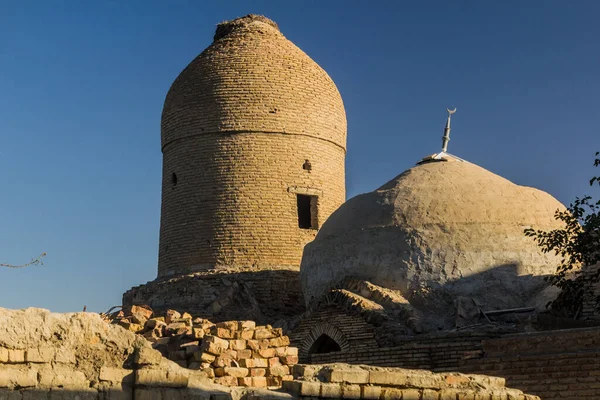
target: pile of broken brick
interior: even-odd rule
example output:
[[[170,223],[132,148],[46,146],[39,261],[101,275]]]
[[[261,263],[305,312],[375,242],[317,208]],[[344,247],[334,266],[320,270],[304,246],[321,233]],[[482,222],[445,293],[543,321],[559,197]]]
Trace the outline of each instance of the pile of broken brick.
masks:
[[[183,367],[203,371],[217,383],[229,386],[241,386],[264,387],[281,386],[283,381],[292,380],[291,367],[298,363],[298,348],[289,346],[289,338],[283,335],[281,328],[274,328],[269,325],[257,327],[254,321],[231,321],[214,323],[202,318],[194,317],[188,313],[180,313],[174,310],[168,310],[162,315],[157,315],[147,306],[132,306],[130,310],[118,312],[106,317],[110,321],[145,337],[164,356]]]

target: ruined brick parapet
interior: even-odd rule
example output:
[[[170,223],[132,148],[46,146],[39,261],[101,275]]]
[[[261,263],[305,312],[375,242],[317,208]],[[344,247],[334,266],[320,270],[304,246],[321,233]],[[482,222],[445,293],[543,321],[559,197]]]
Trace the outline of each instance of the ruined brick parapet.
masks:
[[[294,381],[284,382],[284,389],[299,397],[329,398],[370,399],[434,400],[478,399],[485,400],[539,400],[539,397],[525,394],[519,390],[505,388],[505,379],[480,375],[465,375],[456,373],[436,374],[428,371],[362,366],[352,366],[345,364],[332,364],[328,365],[295,365],[294,370]]]
[[[237,319],[251,319],[263,324],[272,323],[297,316],[304,312],[304,303],[299,281],[299,272],[281,269],[255,271],[215,270],[157,280],[132,288],[123,295],[123,306],[128,307],[135,305],[148,305],[157,313],[172,309],[184,311],[218,322]]]

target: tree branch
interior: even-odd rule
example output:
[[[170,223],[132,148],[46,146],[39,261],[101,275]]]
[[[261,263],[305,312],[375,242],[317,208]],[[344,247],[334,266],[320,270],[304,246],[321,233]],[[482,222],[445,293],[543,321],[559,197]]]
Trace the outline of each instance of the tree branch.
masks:
[[[34,259],[33,259],[28,263],[20,265],[15,265],[3,263],[0,263],[0,267],[17,268],[21,268],[33,265],[43,265],[42,258],[46,256],[48,254],[44,251],[41,255]]]

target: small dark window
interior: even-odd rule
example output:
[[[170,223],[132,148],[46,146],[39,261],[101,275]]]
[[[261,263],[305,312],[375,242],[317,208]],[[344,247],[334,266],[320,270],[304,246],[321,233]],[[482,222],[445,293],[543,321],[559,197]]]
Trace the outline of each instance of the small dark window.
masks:
[[[306,159],[302,167],[303,167],[303,169],[310,172],[312,168],[312,166],[309,160],[307,159]]]
[[[297,194],[298,223],[299,228],[304,229],[318,229],[317,208],[317,196],[313,196],[300,194]]]
[[[177,185],[178,179],[177,175],[174,173],[172,173],[171,178],[172,185],[175,186]]]
[[[309,354],[321,354],[334,352],[341,351],[341,347],[339,346],[337,342],[327,335],[323,334],[317,338],[317,339],[312,345],[309,350]]]

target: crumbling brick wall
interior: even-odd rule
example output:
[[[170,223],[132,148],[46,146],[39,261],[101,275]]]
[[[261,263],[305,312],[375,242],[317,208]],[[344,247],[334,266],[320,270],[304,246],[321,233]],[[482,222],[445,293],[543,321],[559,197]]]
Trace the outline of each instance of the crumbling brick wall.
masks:
[[[251,319],[261,324],[274,323],[299,315],[305,310],[298,272],[286,270],[263,270],[252,272],[221,271],[199,273],[155,281],[132,288],[123,295],[123,304],[126,308],[135,305],[148,304],[155,312],[160,313],[170,309],[179,310],[202,316],[215,322]]]

